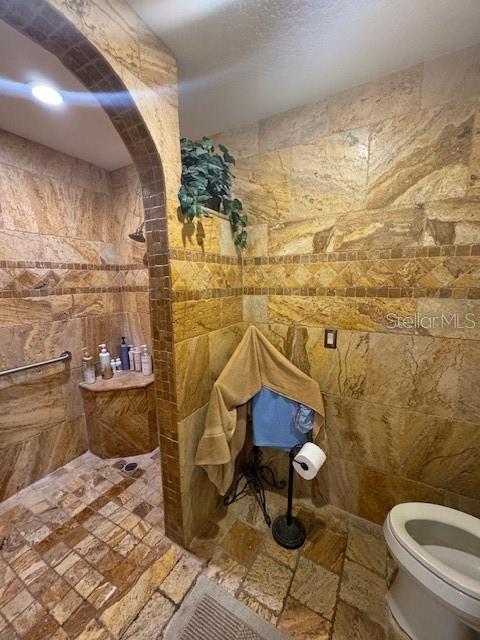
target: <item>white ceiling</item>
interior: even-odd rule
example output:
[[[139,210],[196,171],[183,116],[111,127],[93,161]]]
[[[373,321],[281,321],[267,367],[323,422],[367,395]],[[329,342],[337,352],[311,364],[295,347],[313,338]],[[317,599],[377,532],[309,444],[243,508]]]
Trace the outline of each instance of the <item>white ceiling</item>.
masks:
[[[480,39],[480,0],[129,0],[130,4],[171,49],[179,63],[181,134],[195,137],[246,124],[275,113],[316,100],[408,66],[477,43]]]
[[[80,82],[51,54],[0,20],[0,128],[107,169],[112,170],[132,163],[127,149],[105,113]],[[65,104],[59,108],[47,107],[32,98],[28,82],[46,82],[67,93]]]
[[[480,0],[129,0],[131,5],[172,50],[178,60],[181,128],[182,135],[198,137],[242,125],[323,97],[430,58],[477,43],[480,39]],[[110,170],[129,164],[131,160],[126,149],[107,116],[84,88],[56,58],[0,20],[0,127]],[[30,97],[28,83],[41,78],[68,93],[66,105],[58,110],[43,106]],[[17,82],[14,93],[4,80]]]

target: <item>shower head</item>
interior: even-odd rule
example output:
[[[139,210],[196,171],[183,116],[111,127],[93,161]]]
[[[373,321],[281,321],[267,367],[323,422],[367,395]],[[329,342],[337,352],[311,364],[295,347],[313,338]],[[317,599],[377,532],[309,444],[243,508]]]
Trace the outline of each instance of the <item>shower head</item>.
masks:
[[[147,242],[144,235],[143,230],[144,223],[142,222],[139,226],[134,232],[129,234],[129,238],[137,242],[143,243]]]

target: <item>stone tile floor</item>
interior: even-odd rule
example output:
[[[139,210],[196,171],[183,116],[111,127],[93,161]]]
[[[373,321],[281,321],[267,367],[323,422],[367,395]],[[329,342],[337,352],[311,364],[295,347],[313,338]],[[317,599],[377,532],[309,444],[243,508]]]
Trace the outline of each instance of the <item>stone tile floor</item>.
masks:
[[[328,506],[313,512],[300,505],[299,510],[310,537],[301,551],[286,551],[275,545],[254,501],[250,498],[218,511],[207,531],[192,543],[191,554],[164,537],[162,501],[158,452],[130,459],[140,465],[133,475],[122,473],[120,460],[101,460],[89,452],[0,504],[0,640],[28,639],[33,640],[76,638],[83,640],[105,640],[118,637],[127,640],[154,640],[162,638],[163,631],[201,572],[206,574],[267,620],[299,640],[399,640],[403,637],[386,612],[386,551],[380,529]],[[271,494],[268,506],[273,517],[284,510],[285,497]]]

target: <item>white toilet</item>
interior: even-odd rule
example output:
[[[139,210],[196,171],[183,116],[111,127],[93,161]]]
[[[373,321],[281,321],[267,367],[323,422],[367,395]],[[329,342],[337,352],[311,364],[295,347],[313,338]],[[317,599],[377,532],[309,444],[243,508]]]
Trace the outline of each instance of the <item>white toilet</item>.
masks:
[[[480,519],[447,507],[426,503],[404,503],[396,506],[390,511],[384,524],[384,535],[390,551],[398,566],[387,596],[390,609],[396,621],[412,640],[467,640],[480,639]]]

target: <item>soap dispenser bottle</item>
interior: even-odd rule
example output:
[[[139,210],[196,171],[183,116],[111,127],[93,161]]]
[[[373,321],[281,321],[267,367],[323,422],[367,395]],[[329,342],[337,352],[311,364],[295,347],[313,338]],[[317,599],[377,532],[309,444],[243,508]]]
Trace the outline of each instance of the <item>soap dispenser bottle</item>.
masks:
[[[151,357],[148,351],[147,345],[142,345],[141,348],[142,348],[141,361],[142,371],[143,375],[147,376],[152,374],[152,362]]]
[[[99,355],[100,361],[100,366],[103,378],[108,379],[112,378],[113,374],[112,368],[110,362],[110,355],[106,348],[106,344],[100,344],[99,346],[101,350]]]
[[[95,383],[96,379],[95,372],[95,367],[93,361],[93,357],[89,355],[87,347],[82,348],[83,354],[82,359],[83,381],[87,384],[91,384]]]
[[[120,345],[120,357],[121,361],[122,369],[126,371],[130,369],[129,358],[129,346],[126,341],[126,337],[122,337],[121,339],[122,341]]]

